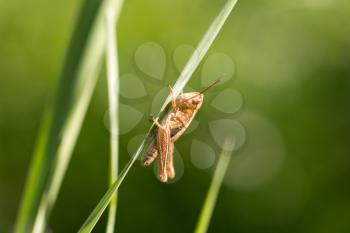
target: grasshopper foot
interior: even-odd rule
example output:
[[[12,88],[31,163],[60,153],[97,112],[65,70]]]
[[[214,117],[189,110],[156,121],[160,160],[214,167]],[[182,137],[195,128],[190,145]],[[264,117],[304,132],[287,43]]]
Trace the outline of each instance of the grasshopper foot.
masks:
[[[159,179],[160,181],[165,183],[166,181],[167,183],[168,178],[166,173],[164,174],[159,174]]]

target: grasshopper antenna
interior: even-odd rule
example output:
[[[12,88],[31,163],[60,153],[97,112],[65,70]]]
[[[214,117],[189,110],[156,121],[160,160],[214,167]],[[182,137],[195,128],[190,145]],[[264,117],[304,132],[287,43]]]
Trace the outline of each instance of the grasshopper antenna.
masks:
[[[196,97],[199,95],[200,95],[207,91],[212,87],[221,81],[221,78],[223,75],[221,77],[216,80],[204,89],[197,94],[187,99],[185,99],[186,101]]]
[[[207,91],[222,80],[221,79],[222,76],[216,80],[204,89],[198,93],[202,94]]]

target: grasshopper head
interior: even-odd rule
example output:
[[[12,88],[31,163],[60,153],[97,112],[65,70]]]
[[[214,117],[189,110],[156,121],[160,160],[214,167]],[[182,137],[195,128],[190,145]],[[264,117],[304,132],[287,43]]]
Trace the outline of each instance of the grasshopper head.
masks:
[[[188,92],[190,93],[186,93],[182,94],[180,98],[178,98],[177,103],[178,106],[183,109],[199,109],[201,106],[203,102],[204,96],[202,93],[196,92]]]
[[[207,91],[221,80],[218,80],[220,79],[216,80],[206,88],[199,92],[194,92],[184,93],[179,96],[176,100],[176,105],[179,106],[180,109],[187,109],[198,110],[201,106],[203,102],[204,97],[203,93]]]

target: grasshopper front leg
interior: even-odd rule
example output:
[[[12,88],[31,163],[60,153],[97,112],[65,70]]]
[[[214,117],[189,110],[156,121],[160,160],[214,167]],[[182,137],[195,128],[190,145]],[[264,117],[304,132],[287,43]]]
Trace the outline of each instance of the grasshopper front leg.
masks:
[[[168,178],[173,179],[175,176],[175,171],[173,163],[173,162],[174,142],[170,141],[169,145],[169,149],[168,156],[166,163],[166,169]],[[146,154],[142,162],[143,167],[144,166],[148,166],[153,163],[153,161],[157,158],[158,154],[158,146],[157,146],[156,142],[152,144]]]
[[[169,85],[170,92],[172,97],[171,105],[173,109],[176,109],[176,105],[177,107],[176,102],[176,98],[172,87]]]

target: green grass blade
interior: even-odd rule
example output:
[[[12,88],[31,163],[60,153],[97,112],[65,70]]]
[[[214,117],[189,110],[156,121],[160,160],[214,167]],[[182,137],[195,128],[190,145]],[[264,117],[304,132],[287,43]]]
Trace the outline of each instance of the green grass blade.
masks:
[[[55,99],[49,107],[52,111],[48,120],[49,124],[41,129],[40,138],[46,138],[45,145],[41,145],[41,140],[37,143],[25,188],[14,231],[20,233],[29,231],[34,226],[34,232],[43,232],[47,221],[58,194],[61,184],[73,150],[88,106],[96,83],[101,64],[105,43],[104,37],[103,14],[106,5],[114,2],[104,1],[84,0],[69,47],[67,51]]]
[[[119,113],[118,114],[119,104],[119,69],[118,65],[117,44],[116,35],[115,37],[116,16],[114,11],[111,7],[107,9],[106,16],[106,49],[107,77],[108,89],[109,109],[110,131],[110,186],[117,178],[118,174],[119,154],[118,156],[119,144],[119,117],[118,119]],[[116,215],[117,209],[117,193],[114,193],[110,204],[106,229],[106,233],[114,233]]]
[[[60,188],[75,145],[81,128],[82,123],[88,107],[94,88],[96,84],[102,61],[105,44],[105,28],[104,26],[105,14],[107,7],[116,6],[115,1],[103,1],[93,25],[91,33],[87,42],[87,46],[80,66],[77,74],[78,78],[77,87],[73,101],[72,110],[68,116],[62,135],[62,142],[57,150],[57,159],[55,162],[56,166],[53,169],[52,179],[48,180],[46,188],[41,200],[34,225],[34,232],[43,232],[52,208],[56,200]]]
[[[188,62],[174,86],[175,94],[178,95],[187,83],[204,56],[220,30],[234,6],[237,0],[229,0],[219,14],[215,19],[202,39],[199,44],[194,53],[191,57]],[[85,233],[91,232],[113,197],[113,195],[118,189],[121,184],[134,163],[140,156],[143,149],[151,143],[153,139],[151,134],[154,124],[153,124],[143,141],[136,152],[129,161],[121,173],[120,173],[118,178],[108,190],[83,224],[78,232]],[[159,117],[165,109],[171,99],[170,94],[167,99],[164,103],[158,116]]]
[[[57,149],[60,143],[63,129],[69,113],[72,108],[73,98],[76,92],[78,78],[77,74],[82,57],[87,43],[87,39],[90,33],[97,10],[100,6],[100,3],[92,0],[86,0],[82,6],[80,12],[73,35],[71,39],[69,47],[67,50],[55,97],[48,107],[48,115],[43,123],[39,133],[39,139],[36,145],[33,155],[28,176],[17,217],[14,231],[18,233],[27,232],[32,228],[36,213],[38,209],[39,202],[42,196],[49,177],[49,172],[55,162]]]
[[[33,217],[32,218],[33,213],[32,209],[35,204],[34,203],[37,199],[38,191],[35,187],[40,187],[39,181],[40,183],[40,170],[43,165],[47,141],[48,137],[47,137],[49,130],[49,126],[52,120],[51,111],[48,110],[44,115],[43,123],[42,123],[37,140],[33,158],[31,162],[29,170],[34,172],[30,172],[27,181],[25,188],[25,195],[23,195],[21,203],[21,210],[17,218],[15,228],[15,232],[26,232],[29,227],[29,223]]]
[[[182,71],[176,83],[173,87],[174,93],[177,97],[181,92],[204,57],[213,42],[227,19],[231,12],[235,6],[238,0],[228,0],[225,5],[217,16],[214,20],[197,46],[197,47]],[[161,109],[163,111],[171,100],[172,96],[170,94]]]
[[[232,151],[222,151],[219,158],[214,174],[213,178],[208,191],[207,194],[205,201],[203,205],[197,225],[195,230],[194,233],[206,233],[208,229],[210,222],[215,206],[220,189],[228,166],[232,155]],[[232,149],[233,151],[233,147],[231,147]]]

